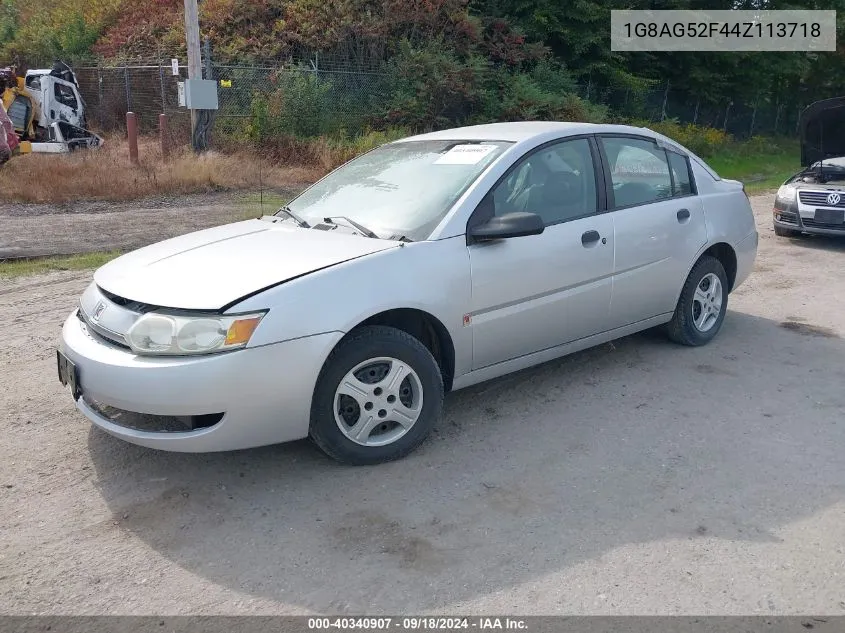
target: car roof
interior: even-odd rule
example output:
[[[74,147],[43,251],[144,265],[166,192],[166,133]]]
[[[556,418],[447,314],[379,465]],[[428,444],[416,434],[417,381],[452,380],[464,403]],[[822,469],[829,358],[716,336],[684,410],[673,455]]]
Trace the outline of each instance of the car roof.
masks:
[[[720,176],[701,158],[671,138],[647,128],[616,124],[600,124],[579,122],[531,121],[504,122],[454,128],[406,137],[392,143],[433,140],[448,141],[503,141],[517,143],[529,142],[533,139],[543,137],[539,142],[544,142],[569,135],[611,133],[643,136],[653,138],[683,152],[696,162],[716,180],[721,180]]]
[[[478,140],[520,142],[555,132],[562,136],[589,133],[611,132],[655,136],[653,131],[632,126],[575,122],[535,121],[524,121],[522,122],[507,122],[478,125],[455,128],[417,135],[401,139],[397,142],[429,140]]]

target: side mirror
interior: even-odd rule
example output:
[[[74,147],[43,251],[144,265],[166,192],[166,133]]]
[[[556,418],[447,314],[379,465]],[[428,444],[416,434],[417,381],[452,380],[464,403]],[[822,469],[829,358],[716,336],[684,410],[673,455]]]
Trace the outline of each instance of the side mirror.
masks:
[[[515,212],[493,217],[487,223],[471,228],[470,237],[477,242],[541,234],[545,227],[542,219],[538,214],[523,212]]]

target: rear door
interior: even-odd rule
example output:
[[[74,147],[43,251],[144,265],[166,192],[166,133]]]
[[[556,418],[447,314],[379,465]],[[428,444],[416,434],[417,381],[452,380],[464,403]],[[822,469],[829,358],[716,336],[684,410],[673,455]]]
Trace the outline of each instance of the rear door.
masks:
[[[706,242],[707,234],[702,202],[697,195],[688,157],[659,147],[653,138],[632,136],[600,135],[599,145],[604,166],[608,205],[614,220],[615,259],[609,320],[611,328],[620,327],[673,311],[686,276],[696,254]]]
[[[604,190],[597,172],[598,156],[594,138],[581,137],[561,140],[533,151],[516,164],[488,194],[470,219],[469,226],[483,223],[493,216],[519,211],[536,213],[544,219],[545,229],[542,234],[468,245],[472,276],[472,310],[470,316],[473,335],[473,370],[552,347],[599,332],[606,328],[610,299],[613,268],[613,222],[609,214],[599,212],[604,206]]]

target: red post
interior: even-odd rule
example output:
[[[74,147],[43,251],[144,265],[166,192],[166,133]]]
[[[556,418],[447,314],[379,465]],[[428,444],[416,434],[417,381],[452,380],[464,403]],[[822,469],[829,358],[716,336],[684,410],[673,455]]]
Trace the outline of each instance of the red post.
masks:
[[[167,115],[163,113],[159,115],[159,133],[161,150],[163,159],[166,160],[169,155],[169,142],[167,134]]]
[[[135,113],[131,112],[127,112],[126,117],[127,134],[128,138],[130,162],[137,165],[139,161],[138,154],[138,138],[137,119]]]

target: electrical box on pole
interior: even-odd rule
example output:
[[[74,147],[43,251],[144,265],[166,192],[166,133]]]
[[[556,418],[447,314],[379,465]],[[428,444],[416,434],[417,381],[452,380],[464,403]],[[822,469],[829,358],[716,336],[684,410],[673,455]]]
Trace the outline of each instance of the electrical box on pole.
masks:
[[[189,79],[185,82],[185,105],[192,110],[217,110],[219,106],[217,82],[213,80],[199,79]]]

